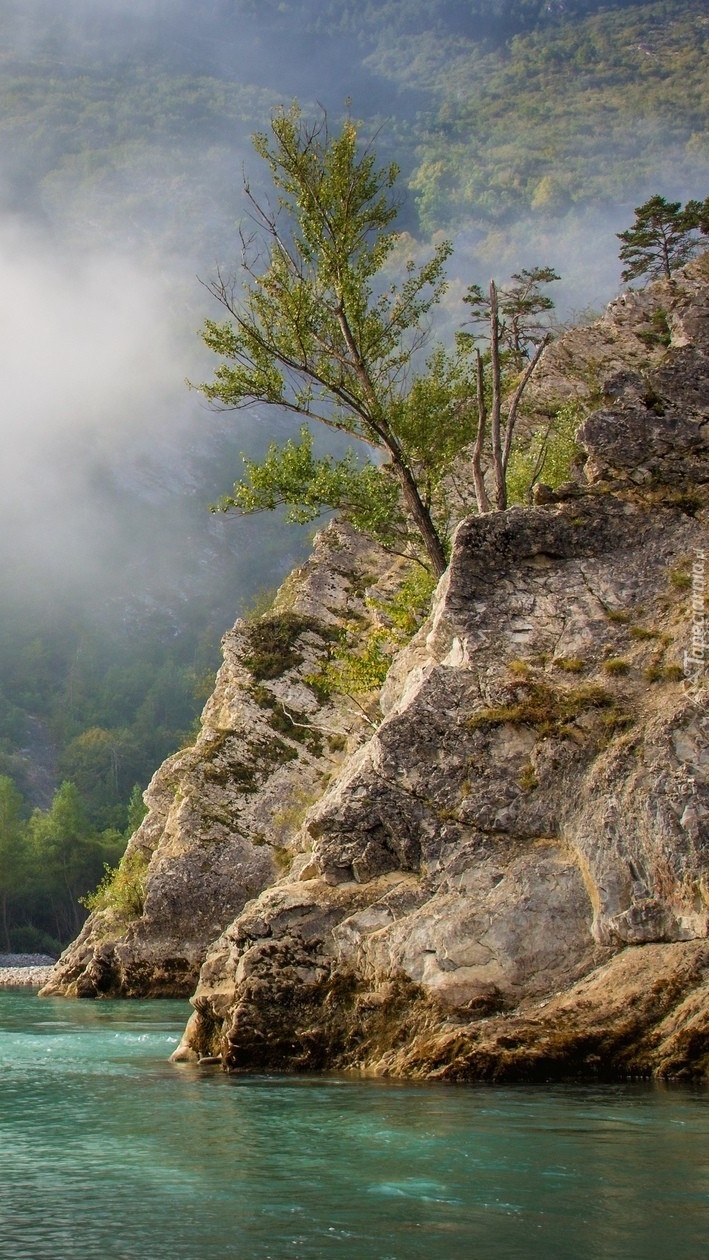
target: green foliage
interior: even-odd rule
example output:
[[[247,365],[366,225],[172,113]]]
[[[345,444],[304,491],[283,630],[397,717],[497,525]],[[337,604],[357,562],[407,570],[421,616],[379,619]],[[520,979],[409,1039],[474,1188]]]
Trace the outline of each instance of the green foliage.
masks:
[[[632,624],[629,628],[629,634],[631,638],[640,641],[654,640],[660,637],[659,632],[651,628]]]
[[[671,332],[666,311],[661,308],[656,308],[652,313],[650,319],[650,329],[638,331],[636,335],[649,347],[663,346],[668,347],[671,343]]]
[[[381,628],[373,629],[363,640],[358,640],[353,644],[351,639],[333,652],[333,656],[323,672],[322,679],[328,691],[354,697],[366,694],[379,689],[384,683],[392,658],[388,649],[390,640],[386,631]]]
[[[704,0],[650,1],[646,3],[573,6],[562,17],[548,10],[545,20],[517,26],[515,36],[502,45],[479,43],[471,32],[455,42],[432,30],[373,55],[371,62],[406,88],[429,92],[436,104],[421,126],[417,165],[410,179],[424,226],[430,231],[471,223],[505,223],[522,215],[559,217],[582,206],[627,205],[628,187],[651,188],[661,168],[669,181],[690,185],[709,155],[706,113],[707,26]]]
[[[603,663],[603,671],[611,675],[623,675],[628,673],[630,669],[629,662],[623,658],[610,658]]]
[[[507,352],[508,361],[513,371],[521,371],[531,355],[531,347],[538,345],[548,331],[548,317],[554,308],[554,300],[540,288],[561,278],[551,267],[533,267],[512,275],[514,283],[506,287],[497,287],[499,344],[502,352]],[[469,287],[463,300],[471,310],[470,322],[488,328],[490,317],[490,298],[477,283]]]
[[[128,805],[127,814],[127,819],[126,838],[130,838],[140,826],[147,813],[147,806],[143,798],[143,792],[137,783],[132,789]]]
[[[240,515],[286,507],[285,520],[296,523],[306,523],[317,519],[324,509],[336,510],[357,529],[381,541],[384,545],[405,544],[407,534],[405,521],[399,509],[399,490],[387,472],[370,463],[361,464],[352,450],[339,460],[329,455],[318,459],[314,456],[312,434],[307,426],[301,426],[299,442],[289,439],[282,445],[274,442],[269,446],[265,459],[259,463],[242,456],[247,476],[235,484],[232,495],[223,497],[212,510],[225,511],[236,510]]]
[[[145,899],[145,880],[149,863],[149,857],[142,849],[134,848],[115,868],[105,863],[103,878],[94,892],[86,895],[79,900],[91,912],[108,911],[114,919],[122,923],[131,921],[140,917],[143,911]]]
[[[435,583],[427,571],[416,567],[406,575],[391,598],[387,600],[366,600],[370,610],[380,621],[363,634],[360,626],[353,626],[334,647],[326,665],[315,677],[307,680],[324,699],[335,693],[355,698],[380,689],[384,682],[396,651],[411,639],[428,614]]]
[[[124,851],[125,839],[118,831],[108,829],[98,834],[92,826],[78,789],[74,783],[65,780],[56,793],[49,811],[34,810],[28,824],[28,842],[31,864],[36,878],[53,906],[58,938],[66,939],[76,934],[82,925],[78,907],[79,899],[94,882],[105,859],[114,860]]]
[[[373,601],[373,607],[379,611],[390,628],[390,637],[400,646],[408,641],[422,625],[430,610],[431,599],[436,585],[431,575],[424,570],[413,568],[403,579],[392,597],[386,601]]]
[[[674,272],[689,260],[699,245],[698,231],[709,232],[709,196],[704,202],[690,201],[683,207],[680,201],[670,202],[657,194],[635,209],[635,219],[631,228],[617,234],[622,244],[619,253],[620,260],[626,264],[622,273],[622,280],[626,282],[644,275],[650,279],[662,276],[670,280]]]
[[[68,943],[79,931],[82,921],[78,900],[96,883],[104,863],[117,860],[125,845],[125,838],[115,830],[97,831],[90,822],[76,785],[67,781],[60,785],[48,810],[34,810],[28,820],[19,792],[9,778],[0,776],[0,942],[8,949],[21,949],[21,942],[50,942],[50,953],[57,945]]]
[[[585,416],[584,406],[577,402],[568,402],[556,411],[550,423],[537,426],[513,449],[508,467],[507,484],[510,503],[527,503],[534,483],[542,482],[554,489],[569,479],[575,462],[584,454],[575,442],[576,434]]]
[[[22,798],[9,777],[0,775],[0,929],[4,949],[10,950],[10,927],[12,906],[23,889],[27,874],[27,855],[25,843],[25,831],[22,815]]]
[[[585,665],[584,661],[580,658],[576,657],[555,657],[553,661],[554,666],[566,672],[576,674],[583,672]]]
[[[325,116],[316,124],[307,123],[297,105],[273,115],[270,136],[258,134],[253,143],[267,165],[278,196],[280,215],[253,200],[253,214],[262,231],[255,243],[244,241],[240,283],[219,276],[209,288],[231,317],[228,323],[205,322],[204,341],[222,360],[212,383],[199,386],[209,399],[229,408],[266,404],[294,412],[350,436],[385,455],[400,492],[403,510],[437,574],[446,566],[442,543],[431,518],[425,476],[417,467],[415,442],[407,442],[408,433],[421,434],[421,390],[409,407],[414,359],[427,336],[426,317],[445,291],[444,265],[452,247],[444,241],[424,265],[407,262],[403,279],[382,286],[382,273],[398,240],[391,228],[398,211],[392,191],[399,169],[393,164],[378,170],[372,149],[359,146],[357,126],[350,119],[332,136]],[[354,497],[361,513],[365,488],[373,486],[371,473],[359,470],[352,454],[336,464],[330,459],[315,461],[302,432],[300,443],[281,452],[271,449],[263,478],[251,463],[246,488],[236,487],[233,501],[241,511],[296,500],[291,510],[308,519],[319,504]],[[381,507],[382,490],[374,492]]]

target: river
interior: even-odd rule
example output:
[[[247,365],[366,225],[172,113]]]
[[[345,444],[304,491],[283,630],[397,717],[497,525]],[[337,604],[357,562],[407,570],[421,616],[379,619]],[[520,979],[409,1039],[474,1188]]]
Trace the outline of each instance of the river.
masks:
[[[491,1087],[412,1084],[324,1077],[228,1077],[218,1071],[167,1064],[190,1009],[182,1002],[77,1002],[38,999],[26,991],[0,992],[0,1255],[8,1260],[284,1260],[562,1260],[703,1260],[709,1252],[709,1091],[648,1085]]]

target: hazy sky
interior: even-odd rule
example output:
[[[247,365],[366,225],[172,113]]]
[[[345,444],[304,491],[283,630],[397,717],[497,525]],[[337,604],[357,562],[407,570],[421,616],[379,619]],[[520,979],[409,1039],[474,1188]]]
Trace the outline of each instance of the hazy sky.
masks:
[[[210,374],[196,330],[211,306],[196,277],[233,258],[243,161],[251,173],[260,166],[248,143],[249,132],[266,126],[274,102],[299,90],[337,110],[351,93],[354,113],[380,108],[384,150],[397,113],[423,104],[362,69],[356,30],[337,43],[280,29],[276,4],[263,9],[227,0],[0,0],[0,72],[16,79],[0,127],[0,277],[3,366],[0,375],[0,567],[12,580],[74,582],[98,600],[124,584],[125,566],[140,557],[144,576],[173,568],[172,585],[177,590],[223,542],[205,506],[239,474],[238,452],[248,440],[248,422],[215,418],[183,382]],[[565,278],[556,293],[562,313],[610,300],[619,282],[614,233],[626,225],[619,213],[595,210],[560,224],[536,218],[489,234],[481,247],[480,232],[459,233],[443,323],[450,332],[465,314],[459,301],[467,284],[536,264],[554,266]],[[223,114],[189,82],[168,93],[169,78],[193,72],[223,75]],[[317,0],[307,6],[311,22],[319,16]],[[257,529],[241,536],[256,548]],[[677,189],[677,195],[697,195],[697,189]]]

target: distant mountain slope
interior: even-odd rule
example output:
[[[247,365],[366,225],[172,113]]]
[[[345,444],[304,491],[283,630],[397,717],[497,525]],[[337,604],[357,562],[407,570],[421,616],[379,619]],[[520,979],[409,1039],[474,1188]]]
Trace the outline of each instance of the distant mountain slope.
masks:
[[[501,219],[508,221],[526,212],[555,216],[580,205],[631,205],[657,188],[686,187],[705,179],[709,165],[709,87],[706,74],[709,39],[709,15],[702,0],[688,0],[670,5],[660,2],[609,9],[579,21],[568,19],[490,50],[470,38],[456,41],[429,35],[391,45],[370,61],[406,87],[428,88],[436,102],[428,124],[422,124],[418,168],[413,177],[424,224],[430,228]]]
[[[109,3],[86,21],[83,6],[5,0],[0,6],[0,154],[4,205],[99,240],[178,253],[208,262],[229,249],[233,220],[239,214],[242,167],[252,131],[265,125],[275,103],[298,96],[340,112],[349,95],[354,113],[383,124],[377,147],[394,152],[409,176],[425,231],[512,220],[523,213],[554,218],[580,206],[628,205],[658,185],[690,187],[705,178],[709,167],[706,67],[709,20],[703,0],[668,0],[600,5],[593,0],[544,4],[531,0],[352,5],[345,0],[325,4],[165,3],[139,11]]]

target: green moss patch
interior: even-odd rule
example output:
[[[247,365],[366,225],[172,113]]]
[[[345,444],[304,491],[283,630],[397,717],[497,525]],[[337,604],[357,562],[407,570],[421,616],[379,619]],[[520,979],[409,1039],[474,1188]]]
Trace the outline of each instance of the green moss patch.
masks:
[[[242,662],[256,681],[275,679],[302,663],[303,658],[296,646],[301,635],[308,631],[315,632],[324,638],[328,637],[326,629],[320,621],[290,612],[285,612],[264,617],[245,628],[247,649]]]

